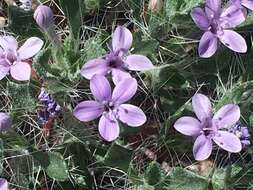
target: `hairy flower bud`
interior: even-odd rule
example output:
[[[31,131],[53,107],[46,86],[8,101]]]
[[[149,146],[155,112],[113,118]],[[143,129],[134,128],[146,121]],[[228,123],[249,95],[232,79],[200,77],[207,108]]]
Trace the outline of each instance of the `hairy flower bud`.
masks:
[[[10,116],[7,114],[3,112],[0,112],[0,131],[6,131],[10,128],[12,123],[11,120]]]
[[[43,5],[39,5],[36,9],[34,13],[34,18],[36,22],[39,26],[41,28],[45,30],[47,30],[54,25],[54,15],[50,7]]]
[[[152,11],[153,12],[159,12],[161,10],[163,2],[161,1],[163,0],[150,0],[149,2],[148,9]]]

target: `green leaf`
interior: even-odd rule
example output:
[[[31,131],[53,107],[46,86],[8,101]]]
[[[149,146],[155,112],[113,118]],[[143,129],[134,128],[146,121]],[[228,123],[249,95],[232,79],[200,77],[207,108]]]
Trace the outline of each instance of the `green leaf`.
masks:
[[[36,101],[34,97],[33,95],[32,97],[30,90],[31,90],[30,87],[29,83],[25,83],[25,84],[22,83],[18,84],[10,81],[7,83],[7,87],[8,93],[10,96],[12,100],[12,110],[15,112],[20,112],[20,111],[24,112],[24,110],[29,112],[33,112],[35,110],[36,106]]]
[[[79,38],[79,34],[82,23],[82,14],[84,6],[84,2],[80,0],[59,0],[61,6],[64,13],[67,18],[71,32],[72,36],[77,40]]]
[[[226,168],[216,168],[212,177],[212,181],[213,189],[216,190],[224,190],[226,186]]]
[[[39,29],[38,28],[36,23],[34,19],[33,18],[33,12],[31,11],[26,11],[16,6],[9,6],[8,9],[8,28],[13,32],[18,35],[27,36],[34,36],[41,37],[43,36]]]
[[[169,176],[169,184],[165,186],[167,187],[164,189],[171,190],[207,190],[208,188],[208,183],[207,179],[203,178],[203,177],[196,174],[185,169],[178,167],[177,167],[173,169]]]
[[[177,15],[184,15],[189,13],[192,9],[193,8],[199,5],[204,1],[202,0],[165,0],[165,9],[167,18],[171,18]]]
[[[64,159],[60,153],[54,152],[50,152],[48,153],[49,159],[49,164],[46,168],[46,172],[48,176],[58,181],[64,181],[68,179],[68,171],[66,163]]]
[[[160,165],[156,162],[154,161],[150,163],[146,171],[146,173],[145,177],[149,185],[155,185],[161,182],[162,174],[161,175],[161,170]]]
[[[127,172],[131,161],[132,154],[132,150],[130,150],[114,143],[110,148],[104,158],[104,164],[112,167],[116,167],[121,169],[126,172]]]

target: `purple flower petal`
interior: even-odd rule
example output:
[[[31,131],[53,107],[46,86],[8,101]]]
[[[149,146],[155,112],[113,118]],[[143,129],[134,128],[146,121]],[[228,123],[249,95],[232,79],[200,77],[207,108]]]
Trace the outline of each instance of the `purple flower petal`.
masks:
[[[232,104],[228,104],[226,105],[221,107],[216,113],[213,118],[214,123],[216,124],[219,129],[223,128],[227,128],[233,125],[239,120],[240,116],[240,110],[239,106]]]
[[[6,131],[11,127],[12,123],[10,116],[6,113],[2,112],[0,112],[0,131]]]
[[[8,73],[10,69],[10,65],[8,63],[5,59],[0,59],[0,80],[2,80]]]
[[[100,75],[94,75],[91,79],[90,84],[90,88],[92,93],[96,99],[97,100],[103,102],[101,101],[105,101],[111,99],[111,87],[109,81],[104,76]]]
[[[206,30],[209,26],[209,21],[204,11],[202,10],[204,9],[198,8],[194,8],[191,12],[191,16],[196,25],[202,30]]]
[[[101,117],[99,121],[99,127],[98,127],[100,135],[107,141],[111,142],[112,141],[116,139],[119,135],[120,130],[119,127],[117,120],[110,114],[106,114]]]
[[[192,106],[194,111],[196,115],[200,121],[204,121],[205,119],[213,117],[212,116],[212,108],[211,103],[207,97],[205,95],[198,93],[199,94],[195,94],[192,98]]]
[[[31,68],[29,64],[25,62],[15,62],[10,68],[10,73],[12,77],[16,80],[21,81],[25,81],[30,79],[31,75]]]
[[[133,105],[129,104],[123,104],[121,105],[120,105],[118,109],[119,109],[118,116],[119,114],[119,120],[128,125],[133,127],[137,127],[142,125],[147,121],[145,113],[139,108]]]
[[[116,85],[113,91],[112,96],[112,101],[118,104],[120,104],[126,102],[132,98],[135,94],[137,90],[137,83],[136,79],[132,78],[128,78],[121,81],[117,84]]]
[[[3,178],[0,178],[0,189],[3,190],[9,190],[9,186],[7,180]]]
[[[126,61],[125,61],[127,65],[129,70],[138,71],[142,71],[154,68],[154,67],[151,61],[146,57],[142,55],[130,55],[126,57]]]
[[[200,137],[199,135],[195,141],[193,148],[193,154],[196,160],[201,161],[206,159],[211,155],[212,149],[212,143],[211,139],[210,139],[204,135],[200,135]]]
[[[245,53],[247,50],[247,45],[244,39],[241,35],[236,32],[229,30],[224,30],[223,33],[224,31],[223,35],[220,35],[219,38],[222,43],[226,46],[232,50],[236,52],[243,53]]]
[[[112,47],[114,52],[122,51],[125,52],[129,50],[132,44],[133,38],[131,33],[126,27],[122,26],[118,26],[115,30],[112,37]]]
[[[82,101],[84,102],[80,102],[75,108],[74,107],[73,114],[78,120],[86,122],[91,121],[97,118],[102,115],[102,114],[104,110],[104,106],[98,102],[94,101]]]
[[[213,138],[214,142],[223,149],[229,152],[236,153],[240,152],[242,148],[242,146],[239,138],[235,135],[229,132],[225,131],[218,131],[216,135]]]
[[[211,57],[216,52],[217,48],[217,37],[212,34],[212,33],[208,31],[204,33],[200,40],[198,51],[199,52],[199,56],[205,58]]]
[[[241,0],[241,4],[247,8],[251,10],[253,10],[253,1],[251,0]]]
[[[230,5],[230,6],[223,10],[222,14],[220,15],[221,19],[222,21],[223,19],[222,25],[224,29],[229,28],[233,28],[239,25],[246,20],[247,12],[243,9],[241,9],[234,5]]]
[[[128,78],[132,78],[130,74],[128,72],[121,69],[119,69],[113,68],[112,71],[112,79],[115,85],[119,83],[121,81]]]
[[[18,47],[18,45],[16,39],[12,36],[1,36],[0,39],[0,45],[3,49],[7,51],[8,50],[16,51]]]
[[[106,60],[102,59],[95,59],[91,60],[84,64],[81,70],[81,75],[87,79],[91,79],[93,75],[97,74],[100,75],[106,75],[108,73],[109,69],[109,66],[108,68]]]
[[[175,122],[174,127],[176,130],[185,135],[191,136],[195,136],[199,135],[201,130],[201,126],[200,122],[196,119],[192,117],[185,116],[180,118]]]
[[[19,48],[18,53],[18,57],[20,60],[24,60],[32,57],[40,51],[44,43],[42,40],[36,37],[32,37],[28,39],[27,39],[25,43]]]
[[[220,13],[221,9],[221,0],[206,0],[206,7],[210,8],[210,9],[216,13]]]

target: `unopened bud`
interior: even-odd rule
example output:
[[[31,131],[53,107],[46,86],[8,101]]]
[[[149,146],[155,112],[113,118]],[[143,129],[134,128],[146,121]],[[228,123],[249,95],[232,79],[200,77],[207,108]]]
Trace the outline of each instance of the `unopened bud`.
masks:
[[[54,26],[54,15],[50,7],[43,5],[39,5],[36,9],[34,13],[34,18],[36,22],[39,26],[41,28],[45,30],[47,30],[53,26]]]
[[[6,131],[10,128],[12,123],[11,120],[10,116],[7,114],[3,112],[0,112],[0,131]]]
[[[149,2],[148,9],[153,12],[159,12],[161,9],[163,4],[163,0],[150,0]]]

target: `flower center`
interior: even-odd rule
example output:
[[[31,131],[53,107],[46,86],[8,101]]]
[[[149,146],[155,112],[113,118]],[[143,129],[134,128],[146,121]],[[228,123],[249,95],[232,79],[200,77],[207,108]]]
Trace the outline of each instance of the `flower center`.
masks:
[[[205,135],[206,136],[212,136],[215,132],[214,127],[213,129],[212,119],[210,118],[206,118],[205,120],[201,122],[201,129],[202,127],[201,133]]]
[[[13,64],[17,59],[17,57],[16,52],[9,50],[8,50],[4,52],[3,55],[9,62],[10,65],[14,65]]]
[[[112,68],[117,68],[122,67],[124,63],[123,63],[122,59],[118,56],[113,56],[109,58],[108,59],[108,66]]]

